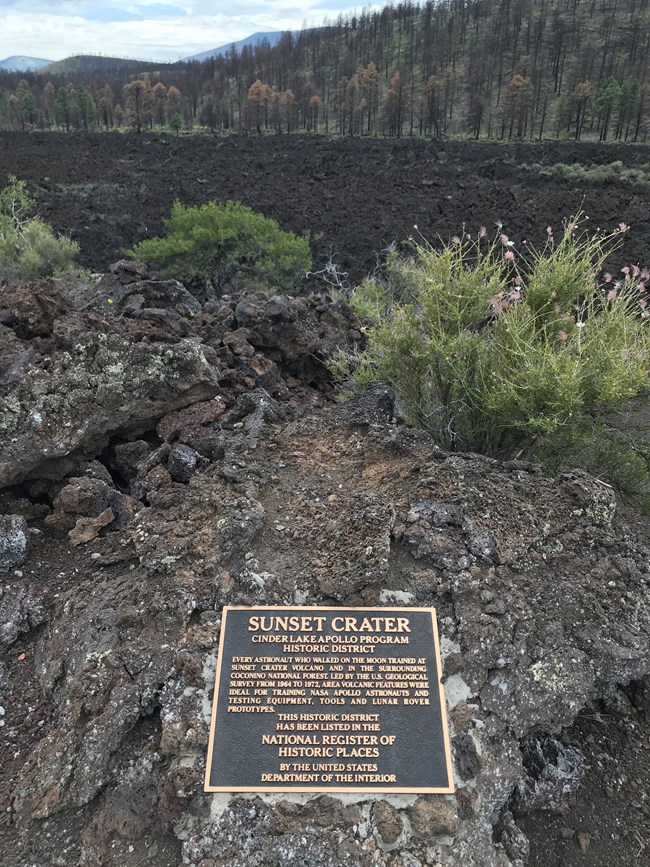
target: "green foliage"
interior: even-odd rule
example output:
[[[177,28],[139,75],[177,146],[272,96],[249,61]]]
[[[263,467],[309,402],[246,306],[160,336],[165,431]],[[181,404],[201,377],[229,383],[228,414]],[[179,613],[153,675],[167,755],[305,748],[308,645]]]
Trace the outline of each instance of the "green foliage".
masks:
[[[96,105],[90,93],[84,87],[78,87],[76,94],[77,104],[81,118],[83,129],[91,129],[95,126],[96,114]]]
[[[543,464],[551,471],[558,472],[580,467],[596,477],[605,478],[634,502],[644,514],[650,514],[650,450],[641,443],[626,440],[609,430],[603,420],[584,417],[573,425],[562,429],[551,439],[541,440],[534,444],[530,453],[531,458]]]
[[[10,175],[8,185],[0,191],[0,281],[25,280],[60,274],[71,267],[79,249],[76,243],[67,238],[57,236],[49,225],[34,217],[28,217],[34,203],[28,193],[26,183]]]
[[[71,98],[67,89],[63,86],[58,89],[56,99],[54,105],[54,114],[56,121],[59,126],[65,126],[67,132],[70,126],[71,106]]]
[[[378,321],[388,315],[398,298],[393,293],[399,294],[399,289],[393,285],[389,285],[372,278],[366,278],[354,293],[354,310],[362,318]],[[396,254],[392,253],[388,257],[387,269],[397,278],[397,269],[394,269],[392,264]]]
[[[625,166],[622,161],[618,160],[600,165],[585,165],[577,163],[569,164],[561,163],[545,166],[538,163],[528,164],[522,164],[521,168],[536,174],[541,177],[548,178],[559,181],[568,181],[576,183],[608,183],[623,184],[636,187],[650,187],[650,166],[645,164],[634,167]]]
[[[624,227],[609,235],[583,233],[576,220],[570,220],[557,243],[551,234],[543,251],[532,251],[521,262],[508,238],[502,234],[491,244],[484,237],[459,239],[439,249],[418,241],[412,258],[389,257],[383,279],[367,281],[356,292],[351,302],[360,313],[387,311],[370,331],[367,351],[338,363],[361,387],[380,380],[394,385],[407,418],[414,424],[430,431],[436,442],[448,449],[476,451],[510,457],[524,450],[551,453],[560,436],[574,444],[576,453],[585,448],[602,414],[647,389],[650,378],[650,330],[645,313],[643,282],[630,276],[618,286],[599,287],[595,276],[605,256],[611,251]],[[629,479],[640,473],[639,459],[629,449],[617,473]],[[605,447],[591,447],[589,462],[602,464],[613,478],[616,461],[604,462]]]
[[[0,191],[0,217],[8,218],[14,227],[19,227],[28,217],[35,204],[34,200],[29,195],[26,182],[18,179],[13,175],[9,175],[7,186]]]
[[[178,135],[182,127],[182,119],[180,113],[174,113],[169,119],[168,123],[170,130]]]
[[[23,121],[28,124],[35,124],[39,117],[39,111],[36,99],[30,90],[26,92],[21,101],[21,112]]]
[[[142,241],[126,253],[132,258],[157,263],[165,273],[178,279],[199,296],[205,297],[248,288],[270,291],[297,292],[303,275],[311,266],[308,240],[281,230],[276,222],[237,202],[230,201],[223,204],[215,202],[192,208],[175,201],[170,217],[165,222],[167,235]]]
[[[58,125],[67,129],[84,125],[85,108],[77,106],[74,91],[82,82],[95,95],[110,86],[110,113],[116,113],[122,87],[146,78],[183,91],[183,121],[189,131],[202,126],[226,132],[252,127],[270,131],[354,135],[379,135],[537,140],[553,137],[645,142],[650,134],[650,84],[646,59],[650,20],[645,0],[618,0],[614,3],[568,3],[564,0],[508,4],[495,0],[482,0],[480,6],[445,2],[402,2],[350,11],[323,27],[308,28],[292,41],[273,39],[226,52],[220,60],[217,78],[213,64],[163,64],[104,57],[77,56],[47,66],[29,80],[42,122],[48,123],[53,110],[37,79],[75,83],[68,95],[73,109],[72,118],[62,96],[56,109]],[[24,73],[4,73],[0,82],[0,125],[16,130],[33,118],[33,102],[6,105]],[[153,125],[151,93],[144,92],[138,126]],[[169,104],[154,112],[156,125],[180,109]],[[250,100],[244,95],[259,80]]]

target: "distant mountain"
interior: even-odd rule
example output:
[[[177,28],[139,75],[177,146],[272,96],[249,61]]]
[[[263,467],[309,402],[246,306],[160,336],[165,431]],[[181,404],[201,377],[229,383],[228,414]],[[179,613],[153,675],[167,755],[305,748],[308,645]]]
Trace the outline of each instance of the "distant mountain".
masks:
[[[184,61],[203,61],[210,58],[224,53],[228,50],[233,47],[238,51],[245,47],[253,47],[266,40],[273,46],[280,40],[283,35],[283,31],[272,31],[270,32],[257,32],[241,40],[225,44],[204,52],[191,56],[183,58]]]
[[[125,58],[89,55],[76,55],[60,61],[50,63],[38,71],[50,75],[81,74],[98,71],[105,72],[117,71],[140,72],[156,70],[173,66],[174,65],[157,61],[144,61]]]
[[[0,70],[15,72],[24,72],[35,71],[52,63],[52,61],[44,59],[24,56],[11,56],[0,61]]]

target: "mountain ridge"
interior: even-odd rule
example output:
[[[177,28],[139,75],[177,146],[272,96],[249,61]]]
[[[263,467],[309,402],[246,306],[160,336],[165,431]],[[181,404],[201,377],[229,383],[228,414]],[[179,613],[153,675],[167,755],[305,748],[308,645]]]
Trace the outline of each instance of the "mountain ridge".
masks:
[[[265,40],[272,46],[278,42],[286,31],[267,31],[269,32],[258,31],[243,39],[223,44],[211,49],[189,56],[183,57],[180,61],[185,62],[197,61],[200,62],[223,54],[230,49],[234,48],[238,51],[245,47],[249,47],[258,45]]]
[[[37,71],[53,62],[42,58],[37,58],[24,55],[13,55],[0,60],[0,70],[15,72],[26,72]]]
[[[169,68],[176,65],[172,62],[150,61],[110,56],[77,54],[59,61],[51,62],[37,71],[41,74],[55,75],[64,74],[81,74],[99,71],[125,71],[144,72],[161,68]]]

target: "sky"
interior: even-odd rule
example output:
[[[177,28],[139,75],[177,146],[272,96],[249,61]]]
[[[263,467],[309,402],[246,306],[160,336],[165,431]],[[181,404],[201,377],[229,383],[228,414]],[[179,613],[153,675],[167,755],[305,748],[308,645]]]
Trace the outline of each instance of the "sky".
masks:
[[[327,17],[334,21],[337,16],[365,8],[379,8],[378,4],[351,4],[345,0],[227,0],[199,1],[195,0],[75,0],[0,0],[0,60],[16,54],[56,61],[75,54],[100,54],[149,60],[172,61],[244,38],[256,32],[298,30],[305,26],[320,26]]]

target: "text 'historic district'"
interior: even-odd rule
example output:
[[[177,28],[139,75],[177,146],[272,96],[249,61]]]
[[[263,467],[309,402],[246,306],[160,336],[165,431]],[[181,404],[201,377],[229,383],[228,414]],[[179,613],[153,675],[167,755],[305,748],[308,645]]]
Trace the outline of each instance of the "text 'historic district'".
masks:
[[[271,607],[225,607],[223,614],[205,783],[206,791],[257,791],[449,793],[454,789],[441,675],[441,665],[435,609],[362,609]]]

